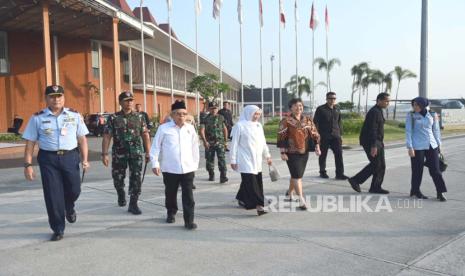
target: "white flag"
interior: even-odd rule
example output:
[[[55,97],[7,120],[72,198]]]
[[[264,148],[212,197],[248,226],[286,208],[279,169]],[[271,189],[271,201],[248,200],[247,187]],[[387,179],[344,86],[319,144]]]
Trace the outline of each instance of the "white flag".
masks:
[[[171,11],[172,9],[172,0],[167,0],[167,2],[168,10]]]
[[[240,0],[238,0],[237,6],[238,18],[239,24],[243,24],[243,20],[242,5],[242,1]]]
[[[222,0],[213,0],[213,18],[215,18],[215,19],[220,16],[220,12],[222,5]]]
[[[299,18],[297,4],[297,0],[295,0],[295,18],[296,22],[299,22],[300,19]]]
[[[195,7],[196,14],[197,16],[200,15],[202,8],[201,0],[196,0]]]

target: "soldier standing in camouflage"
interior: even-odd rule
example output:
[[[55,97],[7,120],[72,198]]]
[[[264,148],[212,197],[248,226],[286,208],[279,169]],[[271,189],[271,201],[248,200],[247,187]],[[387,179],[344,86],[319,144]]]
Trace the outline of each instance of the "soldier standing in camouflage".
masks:
[[[214,102],[210,102],[208,106],[210,113],[200,125],[200,134],[204,144],[206,161],[206,168],[209,173],[209,181],[214,181],[214,165],[215,151],[218,158],[218,165],[220,172],[220,183],[224,183],[228,181],[226,175],[227,169],[225,159],[225,149],[227,146],[228,132],[224,117],[218,114],[218,105]]]
[[[102,161],[105,166],[109,165],[108,148],[113,137],[112,156],[112,174],[114,185],[118,195],[118,206],[126,206],[126,199],[124,187],[125,185],[124,181],[127,167],[129,166],[130,175],[129,180],[129,189],[130,201],[128,211],[136,216],[142,213],[137,204],[138,198],[141,192],[141,174],[143,162],[143,155],[145,150],[145,163],[150,160],[149,150],[150,148],[150,137],[143,114],[133,111],[133,94],[129,92],[124,92],[119,95],[119,100],[122,110],[111,115],[108,120],[104,133],[102,145]]]

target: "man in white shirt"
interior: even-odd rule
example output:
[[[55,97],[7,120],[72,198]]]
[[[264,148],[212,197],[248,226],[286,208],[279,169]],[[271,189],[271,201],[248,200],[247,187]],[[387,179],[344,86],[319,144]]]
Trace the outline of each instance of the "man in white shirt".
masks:
[[[193,183],[195,172],[198,168],[199,160],[199,150],[198,135],[191,124],[186,123],[186,116],[188,115],[184,101],[176,101],[172,106],[172,113],[173,121],[160,125],[154,138],[150,153],[150,157],[154,174],[158,176],[162,173],[165,186],[165,206],[167,210],[167,223],[174,223],[176,214],[178,209],[177,204],[177,193],[179,185],[181,185],[182,191],[182,198],[185,227],[190,230],[196,229],[197,225],[193,222],[194,218],[194,214]]]

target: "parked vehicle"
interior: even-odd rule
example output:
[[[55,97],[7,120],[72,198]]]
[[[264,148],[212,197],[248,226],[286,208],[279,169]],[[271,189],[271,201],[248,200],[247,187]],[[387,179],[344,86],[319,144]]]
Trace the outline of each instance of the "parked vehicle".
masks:
[[[97,137],[102,135],[104,126],[106,123],[108,119],[111,114],[109,113],[92,113],[94,114],[89,114],[84,118],[85,122],[90,134],[97,136]]]

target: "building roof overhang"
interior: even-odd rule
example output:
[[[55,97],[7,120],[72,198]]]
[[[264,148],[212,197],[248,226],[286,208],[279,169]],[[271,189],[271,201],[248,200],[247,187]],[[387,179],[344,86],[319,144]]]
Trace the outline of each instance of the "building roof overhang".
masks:
[[[141,25],[138,19],[131,16],[109,3],[103,0],[49,0],[49,10],[50,32],[54,35],[111,41],[113,38],[112,26],[113,18],[117,18],[119,22],[118,32],[120,41],[140,39]],[[41,32],[43,28],[42,25],[42,6],[41,1],[35,0],[0,0],[0,29],[8,31],[26,31]],[[153,37],[153,30],[148,26],[144,25],[142,29],[147,38]]]

